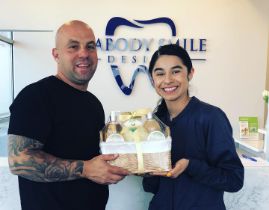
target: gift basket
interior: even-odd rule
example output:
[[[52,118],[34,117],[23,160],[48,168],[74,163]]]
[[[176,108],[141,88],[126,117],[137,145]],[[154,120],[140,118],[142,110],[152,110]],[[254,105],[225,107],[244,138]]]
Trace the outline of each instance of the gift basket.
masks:
[[[119,157],[115,160],[108,162],[112,165],[118,166],[127,169],[133,174],[144,174],[150,172],[160,172],[169,171],[171,168],[171,140],[169,127],[162,123],[149,109],[141,109],[131,112],[120,112],[112,111],[109,120],[100,132],[101,141],[100,146],[102,154],[119,154]]]

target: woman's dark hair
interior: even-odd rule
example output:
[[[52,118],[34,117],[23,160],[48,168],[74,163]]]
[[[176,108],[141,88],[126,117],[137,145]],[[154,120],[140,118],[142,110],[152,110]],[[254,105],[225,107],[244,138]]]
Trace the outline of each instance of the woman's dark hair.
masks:
[[[167,44],[169,45],[164,45],[159,48],[152,56],[149,66],[149,73],[152,78],[152,72],[155,64],[158,59],[161,55],[171,55],[176,56],[181,59],[183,63],[187,68],[188,74],[191,72],[192,67],[192,63],[191,59],[189,55],[185,49],[176,44]],[[160,117],[162,115],[166,113],[167,109],[164,99],[160,99],[157,106],[154,111],[156,115]]]
[[[167,44],[169,45],[164,45],[159,48],[152,56],[149,66],[149,72],[152,77],[152,72],[155,64],[158,59],[161,55],[171,55],[179,57],[182,61],[185,66],[187,67],[188,73],[189,74],[192,68],[192,64],[191,59],[189,55],[185,49],[176,44]]]

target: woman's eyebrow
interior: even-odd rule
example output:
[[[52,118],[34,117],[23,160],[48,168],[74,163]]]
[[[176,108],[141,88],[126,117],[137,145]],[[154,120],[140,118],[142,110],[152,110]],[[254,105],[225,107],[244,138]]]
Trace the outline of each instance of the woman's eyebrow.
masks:
[[[155,68],[153,71],[155,72],[156,71],[163,70],[163,68]]]
[[[181,69],[184,68],[180,65],[175,65],[177,66],[174,66],[170,69],[177,69],[177,68]]]
[[[172,71],[174,69],[182,69],[184,68],[180,65],[176,65],[171,67]],[[159,71],[163,71],[164,69],[160,67],[156,67],[158,68],[153,69],[153,72]]]

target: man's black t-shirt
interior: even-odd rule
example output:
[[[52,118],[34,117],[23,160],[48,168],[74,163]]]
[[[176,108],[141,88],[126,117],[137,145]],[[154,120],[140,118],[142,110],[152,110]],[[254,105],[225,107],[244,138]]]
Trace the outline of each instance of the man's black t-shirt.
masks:
[[[57,157],[65,159],[80,160],[88,160],[99,155],[99,132],[104,125],[104,113],[103,108],[100,102],[94,95],[89,92],[79,91],[53,76],[50,76],[28,86],[21,91],[13,103],[10,107],[11,112],[9,129],[8,133],[28,137],[39,141],[44,144],[44,151]],[[19,184],[22,210],[104,210],[108,197],[108,186],[98,184],[86,179],[79,179],[71,181],[48,182],[44,183],[31,181],[19,176]]]

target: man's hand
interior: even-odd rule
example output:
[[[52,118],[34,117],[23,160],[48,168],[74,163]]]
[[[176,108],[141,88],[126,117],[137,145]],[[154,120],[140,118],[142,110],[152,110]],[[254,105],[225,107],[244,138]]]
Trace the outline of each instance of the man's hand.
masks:
[[[102,184],[114,184],[118,182],[123,179],[126,175],[130,175],[128,171],[122,168],[115,166],[110,165],[107,161],[115,160],[118,156],[119,155],[115,155],[111,154],[112,155],[100,155],[95,157],[90,160],[86,161],[84,161],[84,164],[82,176],[83,177],[87,178],[97,183]]]

